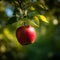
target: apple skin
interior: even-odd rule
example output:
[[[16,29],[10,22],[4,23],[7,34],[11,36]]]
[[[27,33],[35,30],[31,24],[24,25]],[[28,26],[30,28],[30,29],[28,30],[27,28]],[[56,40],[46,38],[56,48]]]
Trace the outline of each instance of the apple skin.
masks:
[[[31,26],[22,26],[18,28],[17,27],[16,34],[17,39],[21,45],[28,45],[35,42],[36,37],[36,33],[35,29]]]

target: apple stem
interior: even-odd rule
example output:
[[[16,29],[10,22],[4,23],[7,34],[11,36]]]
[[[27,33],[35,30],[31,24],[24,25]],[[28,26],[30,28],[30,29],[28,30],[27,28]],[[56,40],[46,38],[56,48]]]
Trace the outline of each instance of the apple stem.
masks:
[[[24,23],[24,27],[26,25],[25,21]]]

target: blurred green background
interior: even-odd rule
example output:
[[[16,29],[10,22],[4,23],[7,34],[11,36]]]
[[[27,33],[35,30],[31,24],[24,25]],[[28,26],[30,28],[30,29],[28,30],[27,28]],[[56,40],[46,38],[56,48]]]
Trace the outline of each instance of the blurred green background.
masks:
[[[41,4],[46,4],[46,6],[45,6],[47,10],[44,9],[44,6],[36,7],[35,5],[33,6],[37,8],[35,9],[37,10],[33,11],[34,12],[38,11],[39,14],[45,15],[47,19],[49,22],[49,24],[46,23],[41,21],[40,27],[38,28],[35,27],[37,33],[37,37],[35,43],[30,45],[24,46],[20,45],[16,38],[16,29],[23,24],[20,23],[22,22],[16,22],[14,23],[14,22],[16,18],[14,18],[11,20],[10,18],[12,17],[14,9],[14,6],[12,2],[8,0],[0,0],[0,60],[60,60],[60,0],[30,0],[30,3],[34,3],[35,4],[36,1],[40,2],[45,1]],[[32,12],[31,10],[29,13],[31,15],[33,14],[34,15]],[[9,22],[8,23],[8,24],[5,23]],[[10,24],[11,23],[12,23],[14,24]],[[16,0],[12,0],[14,1]],[[24,0],[22,0],[24,1],[26,1]],[[17,19],[19,19],[18,17]],[[27,1],[29,0],[26,0]]]

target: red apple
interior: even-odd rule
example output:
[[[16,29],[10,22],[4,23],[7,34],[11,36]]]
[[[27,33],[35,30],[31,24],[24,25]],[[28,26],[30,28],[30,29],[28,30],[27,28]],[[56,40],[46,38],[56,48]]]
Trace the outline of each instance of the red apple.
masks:
[[[35,29],[31,26],[23,26],[19,27],[16,31],[16,35],[17,39],[18,40],[20,44],[25,45],[27,45],[35,42],[36,37],[36,33]]]

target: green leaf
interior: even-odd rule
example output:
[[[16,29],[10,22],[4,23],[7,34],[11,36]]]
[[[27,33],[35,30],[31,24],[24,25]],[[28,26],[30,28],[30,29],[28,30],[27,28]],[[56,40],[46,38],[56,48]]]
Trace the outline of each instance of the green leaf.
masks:
[[[38,25],[32,20],[28,20],[28,24],[34,26],[35,27],[39,27],[39,25]]]
[[[17,22],[17,21],[16,17],[11,17],[7,22],[6,24],[9,25],[7,24],[11,24]]]
[[[36,9],[32,6],[31,5],[30,10],[34,11]]]
[[[33,19],[36,24],[39,25],[39,18],[36,16],[34,16]]]
[[[44,15],[38,15],[39,19],[46,23],[49,23]]]
[[[48,9],[46,5],[45,7],[45,4],[39,4],[37,5],[43,9],[47,9],[46,10]]]

